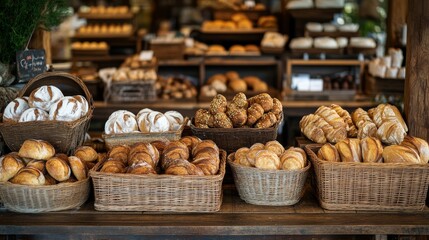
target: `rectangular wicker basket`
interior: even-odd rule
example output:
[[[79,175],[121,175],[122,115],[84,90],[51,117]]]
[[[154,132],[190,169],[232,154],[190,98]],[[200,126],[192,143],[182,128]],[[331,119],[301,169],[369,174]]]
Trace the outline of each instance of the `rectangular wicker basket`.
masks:
[[[189,120],[186,116],[181,127],[176,131],[171,131],[156,133],[149,133],[135,132],[131,133],[113,134],[103,134],[102,137],[108,150],[115,146],[120,145],[132,145],[136,143],[147,142],[151,142],[159,140],[167,140],[172,141],[180,139],[183,131]]]
[[[93,181],[95,197],[95,209],[99,211],[154,211],[177,212],[214,212],[219,211],[222,201],[222,183],[225,173],[226,153],[221,149],[221,158],[220,169],[217,175],[209,176],[190,176],[168,175],[164,174],[160,175],[140,175],[128,174],[108,173],[98,172],[105,160],[98,163],[90,172]]]
[[[314,181],[320,204],[324,208],[330,210],[354,210],[377,211],[421,211],[424,207],[429,184],[429,165],[415,164],[383,163],[363,163],[341,162],[329,162],[319,159],[316,154],[321,146],[317,145],[307,145],[305,149],[313,164],[315,172]]]
[[[157,97],[155,86],[155,80],[151,81],[135,81],[119,82],[113,81],[110,85],[109,89],[106,88],[105,99],[111,102],[151,102],[156,101]]]
[[[63,92],[65,96],[78,95],[83,95],[87,100],[90,106],[87,114],[79,119],[71,122],[58,121],[52,120],[48,121],[26,122],[0,122],[0,131],[7,146],[13,151],[18,151],[24,141],[28,139],[38,139],[47,141],[53,145],[57,152],[66,153],[72,153],[74,149],[83,144],[85,138],[85,134],[88,130],[93,111],[93,102],[92,97],[82,80],[70,74],[61,72],[48,72],[39,75],[32,79],[19,93],[19,97],[25,96],[29,96],[32,91],[38,87],[45,85],[53,85],[57,87]]]
[[[90,190],[90,182],[88,177],[87,179],[71,183],[62,183],[54,185],[42,186],[31,186],[15,184],[8,182],[0,184],[0,195],[3,201],[5,208],[11,211],[26,213],[34,213],[58,211],[76,208],[85,203],[88,198]]]
[[[290,171],[282,170],[265,170],[244,166],[233,162],[232,155],[231,153],[228,157],[228,162],[232,170],[235,184],[241,199],[248,203],[258,205],[284,206],[289,205],[293,205],[299,202],[304,192],[304,187],[311,164],[310,161],[304,169]]]
[[[238,149],[242,147],[249,147],[256,143],[265,143],[269,141],[276,140],[279,126],[282,121],[283,116],[275,125],[269,128],[206,128],[199,128],[195,127],[192,120],[191,129],[192,133],[196,136],[202,139],[209,139],[214,141],[219,147],[219,148],[223,149],[229,153],[234,152]]]

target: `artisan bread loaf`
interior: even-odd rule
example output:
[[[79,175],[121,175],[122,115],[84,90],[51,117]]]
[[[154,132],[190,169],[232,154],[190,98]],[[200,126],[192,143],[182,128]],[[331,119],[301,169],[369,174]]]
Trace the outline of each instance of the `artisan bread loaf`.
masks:
[[[5,109],[3,113],[3,122],[18,122],[20,118],[20,117],[24,111],[30,108],[27,101],[23,98],[16,98],[8,104]]]
[[[11,153],[4,156],[0,157],[0,182],[5,182],[9,180],[17,174],[19,170],[23,168],[24,167],[24,163],[23,162],[20,158],[17,153]]]
[[[420,164],[421,162],[419,154],[414,150],[411,148],[405,146],[399,145],[391,145],[384,148],[383,153],[382,155],[385,163],[409,163]]]
[[[42,121],[50,120],[49,119],[49,114],[43,110],[36,108],[29,108],[23,112],[20,117],[18,121],[21,122]]]
[[[203,176],[205,175],[203,171],[198,167],[188,161],[184,159],[176,159],[171,161],[171,162],[168,166],[165,171],[166,174],[177,175],[192,175]]]
[[[116,145],[118,146],[115,146],[108,152],[107,157],[110,159],[120,161],[124,163],[124,164],[128,162],[128,156],[130,151],[130,147],[126,145]]]
[[[122,110],[118,110],[111,114],[108,120],[106,121],[105,126],[105,133],[107,134],[128,133],[136,131],[138,131],[139,128],[134,114],[128,111]]]
[[[55,154],[55,150],[53,146],[49,143],[45,141],[41,140],[28,139],[30,140],[25,140],[20,149],[18,153],[20,157],[25,158],[35,159],[42,160],[47,160],[54,156]]]
[[[341,160],[338,151],[335,146],[329,143],[325,143],[319,150],[317,156],[322,160],[324,160],[330,162],[340,162]]]
[[[422,164],[427,164],[429,160],[429,147],[427,142],[423,139],[417,137],[407,136],[406,136],[400,145],[405,146],[412,149],[418,153]]]
[[[361,138],[360,145],[361,143],[362,158],[363,162],[375,163],[379,163],[383,161],[382,156],[383,151],[383,147],[379,139],[378,139],[374,137],[367,137],[362,139]]]
[[[64,97],[63,92],[62,94],[61,90],[56,87],[51,85],[46,85],[48,86],[42,86],[32,91],[29,97],[28,103],[31,108],[37,108],[46,111],[50,111],[51,106]]]
[[[67,162],[60,158],[56,157],[53,157],[46,161],[46,169],[50,176],[51,176],[55,179],[60,182],[65,181],[71,176],[71,171],[70,167]]]
[[[39,170],[33,167],[25,167],[21,169],[20,169],[16,175],[11,179],[10,180],[11,183],[24,185],[37,186],[45,185],[45,178],[42,172]]]
[[[81,160],[87,162],[92,162],[97,160],[98,158],[98,153],[92,147],[86,146],[80,146],[75,150],[74,155],[80,159]]]
[[[335,146],[337,149],[339,153],[342,162],[362,162],[362,153],[360,145],[360,140],[358,139],[353,139],[349,138],[341,141],[336,144]]]
[[[184,121],[184,117],[179,112],[175,111],[168,111],[164,113],[164,115],[167,119],[168,120],[170,125],[169,130],[172,131],[176,131],[180,128]]]
[[[83,180],[87,178],[88,173],[88,169],[85,163],[79,158],[75,156],[72,156],[68,157],[68,162],[70,165],[71,170],[74,176],[77,180]]]
[[[68,96],[62,98],[58,101],[52,105],[49,111],[49,120],[66,121],[74,121],[81,118],[84,114],[82,104],[78,99],[73,97]]]

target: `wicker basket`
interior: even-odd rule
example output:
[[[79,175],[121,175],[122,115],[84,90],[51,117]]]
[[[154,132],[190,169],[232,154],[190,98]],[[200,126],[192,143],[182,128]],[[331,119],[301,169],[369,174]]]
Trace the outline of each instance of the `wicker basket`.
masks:
[[[223,128],[198,128],[193,124],[191,124],[191,129],[193,134],[198,137],[202,139],[209,139],[214,141],[219,147],[219,148],[223,149],[229,153],[234,152],[238,149],[242,147],[249,147],[256,143],[265,143],[269,141],[275,140],[277,137],[278,128],[282,120],[282,117],[275,125],[269,128],[229,128],[231,129]]]
[[[309,161],[305,168],[296,171],[276,170],[264,170],[240,165],[233,162],[233,154],[228,155],[228,162],[232,170],[235,184],[241,199],[248,203],[258,205],[266,205],[277,206],[294,205],[300,200],[304,192],[304,185],[311,165]]]
[[[0,131],[7,146],[13,151],[18,151],[23,142],[28,139],[39,139],[47,141],[53,145],[57,152],[68,153],[73,152],[75,148],[83,144],[85,138],[85,134],[88,130],[93,111],[93,102],[92,97],[82,80],[70,74],[61,72],[49,72],[38,75],[34,78],[20,91],[19,96],[29,96],[32,91],[40,86],[49,85],[53,85],[59,88],[66,96],[71,95],[84,95],[90,106],[87,114],[83,117],[77,120],[71,122],[57,121],[18,122],[7,123],[0,122]]]
[[[152,102],[157,100],[157,96],[156,92],[155,85],[154,86],[155,81],[139,81],[121,82],[113,81],[108,89],[106,87],[105,99],[111,102]]]
[[[30,213],[35,213],[57,211],[72,209],[81,206],[88,198],[90,190],[90,182],[88,177],[87,179],[71,183],[64,183],[46,186],[30,186],[14,184],[7,182],[0,185],[0,196],[2,197],[4,206],[9,210],[17,212]]]
[[[180,139],[183,131],[189,120],[187,116],[179,130],[175,131],[171,131],[156,133],[149,133],[135,132],[131,133],[113,134],[103,134],[102,136],[104,140],[106,146],[109,151],[113,146],[121,145],[132,145],[136,143],[147,142],[151,142],[159,140],[167,140],[172,141]]]
[[[105,160],[98,163],[90,172],[93,181],[95,196],[95,209],[99,211],[156,211],[179,212],[214,212],[219,211],[222,201],[222,183],[225,173],[226,153],[221,149],[221,162],[219,174],[211,176],[189,176],[167,175],[139,175],[129,174],[107,173],[98,172]]]
[[[314,185],[316,183],[319,201],[322,207],[329,210],[357,210],[380,211],[419,211],[424,208],[429,182],[429,165],[416,164],[378,163],[329,162],[321,160],[317,157],[316,153],[321,146],[319,145],[307,145],[305,149],[311,160],[314,166],[315,174]]]

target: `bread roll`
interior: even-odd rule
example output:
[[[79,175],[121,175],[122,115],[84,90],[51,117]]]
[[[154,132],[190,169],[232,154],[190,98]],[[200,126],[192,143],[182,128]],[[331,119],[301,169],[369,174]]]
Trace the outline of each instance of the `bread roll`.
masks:
[[[105,125],[105,132],[106,134],[127,133],[138,131],[139,127],[137,123],[135,115],[128,111],[120,110],[111,114]]]
[[[223,112],[219,112],[214,115],[214,127],[219,128],[233,128],[233,124],[230,118]]]
[[[23,112],[20,117],[18,121],[21,122],[42,121],[46,121],[49,120],[49,116],[48,113],[43,110],[35,108],[29,108]]]
[[[212,101],[211,101],[209,110],[212,115],[214,115],[218,113],[225,113],[227,105],[227,101],[225,97],[223,95],[219,94],[215,96]]]
[[[210,84],[214,82],[215,81],[219,81],[225,84],[227,83],[227,77],[225,75],[221,74],[216,74],[212,76],[207,80],[207,84]]]
[[[45,141],[41,140],[40,140],[28,139],[30,140],[25,140],[20,149],[18,155],[23,158],[28,158],[40,160],[47,160],[55,155],[55,150],[53,146],[49,143]]]
[[[347,126],[344,120],[338,115],[336,111],[328,107],[324,106],[320,106],[316,111],[315,114],[320,116],[321,117],[330,125],[334,128],[346,128]]]
[[[262,117],[264,113],[264,109],[263,108],[260,104],[256,103],[253,103],[247,110],[247,124],[248,126],[252,126]]]
[[[400,145],[408,147],[414,150],[419,154],[420,160],[422,164],[427,164],[429,160],[429,147],[427,142],[423,139],[416,137],[409,136],[405,136],[404,140]]]
[[[233,79],[235,80],[231,80],[228,85],[234,92],[243,92],[247,91],[247,86],[246,82],[240,79]]]
[[[274,140],[275,141],[270,141],[266,143],[264,148],[265,150],[269,150],[273,152],[280,157],[283,153],[285,150],[284,148],[278,141]]]
[[[258,128],[268,128],[274,126],[277,121],[277,119],[273,112],[269,112],[265,114],[256,122],[255,127]]]
[[[240,92],[241,93],[237,93],[233,98],[231,102],[233,104],[239,108],[242,108],[247,109],[248,107],[248,103],[246,95],[244,93]]]
[[[160,158],[160,155],[156,147],[155,147],[149,143],[138,143],[133,146],[130,151],[128,158],[128,165],[132,165],[134,163],[144,161],[151,165],[154,170],[157,166]]]
[[[11,153],[4,156],[0,157],[0,182],[5,182],[9,180],[13,177],[18,173],[18,171],[24,167],[24,163],[23,162],[17,154],[18,153]]]
[[[81,160],[87,162],[92,162],[97,160],[98,159],[98,155],[96,151],[91,147],[87,146],[80,146],[82,147],[78,147],[73,154]]]
[[[244,29],[249,30],[253,28],[253,25],[251,21],[247,20],[242,20],[237,23],[237,28],[240,29]]]
[[[262,93],[250,98],[249,99],[249,105],[253,105],[251,104],[257,103],[262,106],[262,107],[264,110],[264,112],[266,112],[270,111],[273,107],[273,100],[269,94],[266,93]]]
[[[259,151],[264,150],[262,147],[262,149],[254,148],[255,149],[250,148],[250,149],[246,156],[246,161],[244,161],[244,158],[241,162],[240,160],[240,164],[247,166],[249,166],[254,167],[256,163],[256,156]]]
[[[383,151],[383,147],[381,143],[377,138],[371,137],[366,137],[360,141],[362,153],[362,158],[363,162],[378,163],[382,162],[383,161],[382,156]]]
[[[333,145],[329,143],[325,143],[319,150],[317,156],[322,160],[324,160],[330,162],[339,162],[341,161],[340,156],[337,150],[334,145]]]
[[[51,107],[49,111],[49,120],[66,121],[74,121],[80,119],[84,114],[82,104],[79,100],[73,97],[69,96],[62,98],[58,101],[51,105]]]
[[[26,166],[29,167],[31,166],[32,167],[36,168],[42,172],[42,173],[46,174],[46,161],[42,160],[33,160],[29,162],[28,162]]]
[[[247,123],[247,110],[244,108],[239,108],[236,104],[232,103],[229,103],[227,107],[227,109],[226,113],[233,125],[233,127],[240,127]]]
[[[134,174],[157,174],[153,167],[148,163],[144,161],[140,162],[137,162],[133,164],[128,168],[127,173]]]
[[[29,97],[28,103],[31,108],[38,108],[45,111],[49,111],[52,105],[64,97],[63,92],[62,94],[61,90],[54,86],[50,85],[46,86],[42,86],[32,91]]]
[[[219,164],[220,162],[218,158],[216,159],[209,156],[200,156],[199,158],[198,154],[193,160],[192,163],[196,166],[202,170],[205,175],[216,175],[219,170]]]
[[[241,147],[243,148],[239,148],[234,154],[234,162],[239,164],[247,166],[251,166],[247,159],[246,155],[249,153],[250,149],[246,147]]]
[[[85,116],[89,110],[89,106],[88,102],[84,96],[80,95],[74,95],[73,98],[74,98],[79,102],[81,103],[82,111],[81,110],[82,116]]]
[[[182,159],[186,160],[189,159],[190,154],[189,153],[188,147],[183,143],[179,141],[172,141],[164,150],[162,154],[161,163],[161,165],[164,170],[168,168],[172,161],[176,159]]]
[[[126,172],[126,168],[124,162],[118,160],[112,159],[108,159],[103,165],[100,171],[100,172],[111,173],[124,173]]]
[[[25,110],[29,109],[29,107],[28,103],[25,99],[21,98],[16,98],[8,104],[4,110],[3,115],[3,122],[18,122],[20,118],[20,117]]]
[[[214,150],[216,154],[214,157],[219,156],[219,153],[220,151],[216,143],[211,140],[203,140],[197,144],[192,150],[192,156],[196,156],[200,154],[206,150],[208,147],[208,149],[212,149]]]
[[[165,174],[178,175],[193,175],[204,176],[204,172],[199,168],[186,160],[182,159],[174,159],[165,171]]]
[[[127,163],[128,159],[128,156],[130,151],[130,147],[126,145],[119,145],[115,146],[109,151],[108,156],[109,159],[117,160],[123,162],[124,164]]]
[[[338,105],[337,104],[333,104],[329,107],[332,109],[342,118],[347,125],[347,133],[348,137],[352,138],[356,138],[357,136],[357,129],[353,122],[351,117],[349,113]]]
[[[42,172],[39,170],[33,167],[25,167],[21,169],[18,172],[10,181],[11,182],[15,184],[27,185],[36,186],[45,185],[45,178]]]
[[[281,117],[282,113],[283,115],[283,107],[281,101],[276,98],[273,98],[273,107],[272,111],[275,115],[278,121],[279,119],[280,121]]]
[[[406,163],[421,164],[422,162],[419,155],[416,151],[411,148],[405,146],[399,145],[392,145],[384,148],[383,153],[382,155],[385,163]]]
[[[71,170],[67,162],[61,159],[56,157],[51,157],[46,163],[46,169],[50,176],[51,176],[58,181],[64,181],[68,179],[71,175]]]
[[[335,145],[340,155],[342,163],[343,162],[362,162],[362,153],[360,145],[360,140],[358,139],[346,139],[339,142]]]
[[[175,131],[179,130],[182,125],[184,121],[184,117],[179,112],[175,111],[168,111],[164,113],[165,118],[166,117],[170,124],[170,126],[169,130],[171,131]]]
[[[281,168],[281,169],[286,170],[296,170],[304,168],[306,164],[305,153],[304,156],[300,152],[295,149],[297,148],[291,148],[287,150],[280,156]]]
[[[366,137],[375,137],[377,134],[377,127],[370,117],[369,116],[367,112],[361,108],[357,108],[351,115],[353,123],[357,126],[358,129],[357,136],[360,140]]]
[[[246,52],[245,48],[241,45],[232,45],[229,49],[230,53],[244,53]]]
[[[400,144],[403,140],[406,135],[406,133],[402,126],[397,122],[395,121],[386,121],[382,123],[377,130],[377,135],[378,137],[383,143],[388,144]]]
[[[68,159],[68,161],[70,165],[70,167],[75,178],[80,181],[86,179],[88,174],[88,169],[85,163],[79,158],[75,156],[70,156]]]
[[[68,160],[68,156],[66,154],[62,153],[58,153],[53,156],[56,157],[60,158],[65,161],[67,162]]]
[[[255,160],[255,167],[261,169],[269,170],[273,170],[280,169],[280,159],[274,152],[267,150],[260,150],[256,153]]]
[[[202,141],[202,140],[197,137],[193,136],[186,136],[182,138],[179,141],[185,144],[188,148],[189,152],[192,152],[192,150],[196,145]]]
[[[226,78],[231,81],[231,80],[238,79],[240,78],[239,74],[235,71],[229,71],[225,73]]]
[[[205,128],[214,127],[214,116],[207,110],[203,109],[199,109],[195,114],[195,117],[194,122],[195,120],[195,126],[198,128]]]
[[[136,120],[137,119],[141,118],[142,115],[146,115],[150,113],[151,112],[153,112],[153,110],[148,108],[143,108],[145,109],[141,109],[136,116]]]

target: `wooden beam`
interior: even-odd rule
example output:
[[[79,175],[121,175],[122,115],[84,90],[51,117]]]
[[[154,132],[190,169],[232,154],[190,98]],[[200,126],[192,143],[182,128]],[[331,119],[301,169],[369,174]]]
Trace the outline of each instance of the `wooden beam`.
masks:
[[[401,38],[400,32],[402,26],[407,23],[408,4],[409,0],[389,0],[388,4],[387,25],[386,33],[387,35],[386,49],[393,47],[397,47],[400,46]]]
[[[409,128],[409,134],[429,140],[429,66],[429,10],[429,1],[413,0],[409,0],[408,13],[408,30],[407,47],[406,66],[405,97],[404,102],[407,121]]]

